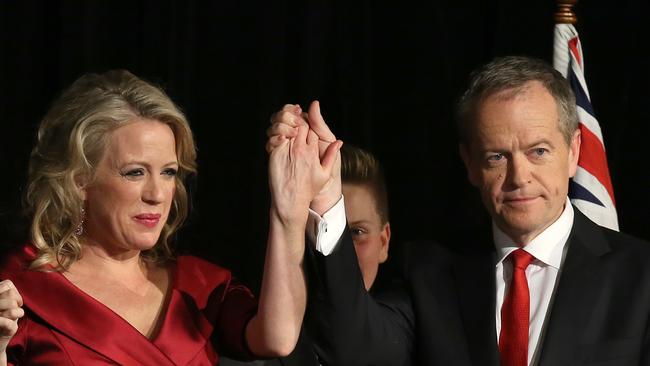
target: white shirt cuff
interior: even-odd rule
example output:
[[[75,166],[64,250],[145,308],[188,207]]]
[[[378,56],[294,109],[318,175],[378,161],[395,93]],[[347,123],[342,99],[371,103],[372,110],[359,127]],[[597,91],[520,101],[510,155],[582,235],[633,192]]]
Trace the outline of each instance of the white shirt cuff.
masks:
[[[346,221],[344,200],[343,196],[331,209],[324,213],[322,217],[314,211],[310,209],[306,229],[307,236],[311,244],[315,245],[315,249],[326,256],[333,252],[346,227]]]

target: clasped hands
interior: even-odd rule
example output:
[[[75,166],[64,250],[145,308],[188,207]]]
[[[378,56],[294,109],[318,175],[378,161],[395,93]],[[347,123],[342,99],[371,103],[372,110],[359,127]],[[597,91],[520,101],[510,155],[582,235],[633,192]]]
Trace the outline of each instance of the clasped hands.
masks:
[[[318,101],[313,101],[310,106],[308,112],[303,112],[300,106],[288,104],[271,117],[271,126],[267,129],[268,140],[266,148],[269,155],[269,179],[273,204],[281,219],[287,223],[306,222],[309,207],[321,216],[337,203],[341,197],[340,160],[340,149],[343,143],[335,137],[323,119]]]

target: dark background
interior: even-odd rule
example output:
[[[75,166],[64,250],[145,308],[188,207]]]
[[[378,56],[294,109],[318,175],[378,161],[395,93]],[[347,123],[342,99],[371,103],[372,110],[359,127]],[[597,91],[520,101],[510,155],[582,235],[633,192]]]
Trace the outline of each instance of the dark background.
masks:
[[[188,115],[199,148],[199,177],[191,185],[194,207],[189,222],[177,238],[182,251],[198,254],[229,267],[254,289],[258,289],[266,240],[269,201],[264,144],[269,115],[286,103],[308,104],[314,98],[320,99],[324,116],[340,139],[373,151],[384,164],[388,180],[394,248],[404,241],[432,238],[454,245],[469,245],[454,239],[457,232],[467,231],[489,222],[473,189],[468,184],[457,152],[453,122],[453,106],[472,69],[496,56],[510,54],[532,55],[551,61],[552,51],[554,0],[507,1],[467,0],[432,2],[314,1],[129,1],[1,1],[0,6],[0,161],[4,173],[0,198],[0,242],[7,245],[26,241],[25,220],[18,215],[28,158],[40,118],[58,93],[83,73],[123,68],[163,86]],[[603,129],[622,231],[650,240],[647,209],[650,203],[648,87],[650,12],[647,0],[612,1],[584,0],[576,6],[592,102]]]

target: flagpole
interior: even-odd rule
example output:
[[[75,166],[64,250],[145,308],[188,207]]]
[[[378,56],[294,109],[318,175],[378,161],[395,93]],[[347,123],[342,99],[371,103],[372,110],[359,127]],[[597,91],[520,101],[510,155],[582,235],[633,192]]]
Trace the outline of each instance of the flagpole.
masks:
[[[557,0],[556,2],[558,9],[554,15],[554,19],[556,24],[577,24],[577,15],[573,12],[573,8],[578,1],[579,0]]]

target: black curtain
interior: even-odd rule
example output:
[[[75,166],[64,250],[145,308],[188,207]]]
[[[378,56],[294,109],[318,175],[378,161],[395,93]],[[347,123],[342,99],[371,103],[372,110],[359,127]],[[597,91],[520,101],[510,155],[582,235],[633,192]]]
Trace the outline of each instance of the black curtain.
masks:
[[[388,183],[394,248],[401,242],[429,238],[455,245],[469,245],[457,239],[456,234],[489,223],[474,189],[468,185],[457,151],[452,111],[472,69],[498,55],[521,54],[552,60],[554,0],[465,0],[429,2],[317,1],[129,1],[6,1],[0,2],[0,91],[1,163],[5,171],[0,199],[0,241],[8,245],[27,241],[26,222],[19,214],[28,158],[40,119],[59,92],[83,73],[123,68],[163,86],[189,117],[199,148],[199,176],[190,185],[193,202],[192,216],[177,238],[180,251],[197,254],[228,267],[254,289],[258,288],[266,242],[269,199],[264,144],[269,115],[286,103],[306,104],[319,98],[324,115],[339,138],[374,152],[385,165]],[[649,6],[647,0],[618,1],[584,0],[576,6],[586,65],[586,76],[593,105],[603,129],[622,231],[650,240],[647,209],[650,205],[647,141],[650,120],[647,105],[649,79]]]

